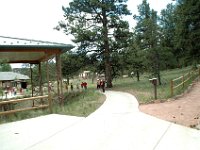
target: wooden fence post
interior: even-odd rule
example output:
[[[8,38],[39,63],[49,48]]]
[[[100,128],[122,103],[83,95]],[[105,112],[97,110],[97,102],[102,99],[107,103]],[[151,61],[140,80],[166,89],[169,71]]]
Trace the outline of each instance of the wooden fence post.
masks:
[[[182,81],[183,87],[184,89],[184,74],[182,77]]]
[[[173,96],[173,80],[171,80],[170,85],[171,92],[171,96]]]

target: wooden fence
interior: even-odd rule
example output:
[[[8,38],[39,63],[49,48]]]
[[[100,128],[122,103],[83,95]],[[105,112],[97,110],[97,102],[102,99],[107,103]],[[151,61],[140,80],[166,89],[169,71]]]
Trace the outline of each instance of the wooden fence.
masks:
[[[12,100],[2,101],[0,102],[0,106],[3,106],[7,104],[14,104],[26,101],[31,101],[31,100],[33,101],[37,99],[42,99],[47,98],[48,100],[48,104],[44,104],[36,106],[29,107],[17,109],[12,110],[8,110],[0,112],[0,115],[5,115],[14,113],[23,111],[32,110],[38,109],[49,108],[51,114],[52,112],[52,106],[51,97],[47,95],[43,96],[40,96],[27,98],[19,99]]]
[[[179,88],[184,88],[186,84],[190,79],[194,79],[199,76],[200,76],[200,68],[195,71],[192,71],[175,79],[171,80],[170,87],[171,92],[171,96],[175,95],[174,94],[174,90],[178,89]]]

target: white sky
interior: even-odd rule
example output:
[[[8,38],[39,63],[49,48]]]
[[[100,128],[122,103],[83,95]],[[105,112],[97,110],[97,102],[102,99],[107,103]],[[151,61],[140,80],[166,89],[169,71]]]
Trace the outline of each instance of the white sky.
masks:
[[[17,37],[22,38],[26,38],[38,40],[52,41],[57,42],[70,43],[70,39],[64,34],[53,29],[63,17],[62,5],[68,5],[68,0],[1,0],[0,3],[0,35],[5,36]]]
[[[69,44],[72,43],[69,36],[65,35],[62,31],[59,32],[53,29],[57,25],[59,20],[64,20],[62,6],[68,6],[69,0],[0,0],[0,36],[6,36],[24,38],[39,40],[58,42],[65,43]],[[150,7],[160,12],[161,9],[165,8],[166,4],[172,2],[172,0],[148,0]],[[137,13],[137,6],[142,3],[142,0],[128,0],[128,7],[131,11],[133,15]],[[131,16],[127,18],[132,26],[135,24]]]
[[[138,7],[137,9],[138,5],[140,5],[141,4],[143,0],[128,0],[127,5],[128,3],[128,9],[131,11],[132,15],[128,17],[127,17],[129,21],[129,25],[133,27],[136,25],[136,22],[134,21],[132,16],[135,14],[138,14]],[[166,8],[167,4],[171,3],[175,3],[171,0],[148,0],[146,1],[150,4],[150,8],[153,9],[158,12],[158,16],[159,15],[161,10]]]

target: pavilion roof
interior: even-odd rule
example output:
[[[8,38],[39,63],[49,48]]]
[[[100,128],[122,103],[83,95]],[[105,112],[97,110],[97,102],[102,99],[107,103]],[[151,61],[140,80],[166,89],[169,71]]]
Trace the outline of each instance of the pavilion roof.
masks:
[[[39,63],[39,62],[47,60],[57,54],[66,52],[67,51],[68,51],[75,47],[74,46],[70,44],[66,44],[53,42],[44,41],[28,39],[17,38],[2,36],[0,36],[0,59],[7,59],[5,60],[9,63]]]

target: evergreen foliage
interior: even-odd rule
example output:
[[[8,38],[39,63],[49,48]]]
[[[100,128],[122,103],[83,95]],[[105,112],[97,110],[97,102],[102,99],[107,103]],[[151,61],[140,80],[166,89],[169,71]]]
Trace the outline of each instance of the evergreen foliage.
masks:
[[[193,61],[194,64],[199,63],[200,53],[200,8],[200,1],[198,0],[179,0],[177,6],[175,13],[176,21],[176,32],[177,36],[176,43],[177,48],[183,51],[183,54],[187,62],[189,62]]]
[[[82,66],[99,73],[105,73],[108,84],[108,88],[112,86],[111,82],[113,78],[122,75],[128,71],[129,73],[133,72],[139,82],[140,78],[140,74],[146,71],[151,73],[152,77],[157,77],[160,85],[161,81],[160,71],[162,70],[178,68],[194,64],[195,66],[199,63],[200,51],[200,45],[199,41],[200,35],[200,1],[196,0],[177,0],[175,4],[168,4],[166,8],[161,11],[160,16],[157,15],[157,12],[151,9],[148,0],[143,0],[141,4],[138,7],[139,16],[134,15],[133,18],[137,23],[135,27],[132,31],[130,31],[128,22],[123,20],[122,16],[130,14],[126,4],[127,0],[118,0],[114,1],[108,0],[73,0],[68,7],[63,7],[64,14],[67,22],[61,21],[56,28],[57,30],[64,29],[64,33],[74,35],[74,41],[78,46],[77,57],[86,55],[88,61],[83,60],[82,65],[78,68],[74,62],[74,67],[67,71],[65,68],[69,67],[69,64],[66,59],[63,63],[64,75],[68,72],[68,75],[73,74],[73,70],[77,71],[81,69]]]
[[[143,0],[142,4],[138,6],[139,16],[134,16],[134,19],[137,20],[137,24],[135,28],[136,36],[138,38],[139,42],[139,46],[144,53],[146,59],[143,60],[146,64],[149,71],[153,73],[151,74],[159,79],[158,80],[159,84],[161,84],[160,70],[161,60],[161,56],[160,56],[162,52],[160,48],[160,42],[159,44],[160,34],[160,29],[157,23],[157,12],[153,10],[151,10],[149,5],[147,2],[147,0]]]
[[[0,60],[0,72],[7,72],[12,71],[11,65],[7,63],[6,64],[6,60]]]
[[[112,87],[112,72],[111,55],[114,49],[112,49],[113,47],[117,48],[115,45],[121,45],[127,41],[123,38],[127,35],[123,31],[124,25],[127,30],[128,23],[122,20],[122,16],[126,15],[130,15],[129,11],[126,4],[127,0],[100,0],[102,1],[96,0],[73,0],[69,5],[69,7],[63,7],[63,9],[67,23],[60,22],[58,27],[56,29],[64,28],[65,34],[71,34],[75,36],[74,42],[78,44],[78,50],[85,53],[91,52],[95,53],[99,55],[103,61],[105,66],[105,74],[107,82],[108,87]],[[112,41],[119,41],[120,39],[120,44],[115,43]]]

